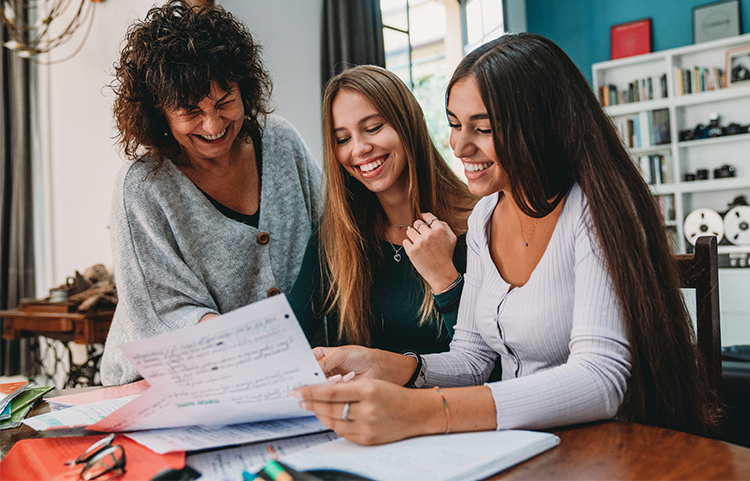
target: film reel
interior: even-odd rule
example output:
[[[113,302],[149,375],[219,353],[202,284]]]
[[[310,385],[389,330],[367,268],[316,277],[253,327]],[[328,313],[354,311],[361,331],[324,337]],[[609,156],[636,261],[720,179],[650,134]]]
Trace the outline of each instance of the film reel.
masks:
[[[728,241],[736,245],[750,245],[750,206],[736,206],[726,213],[724,217],[725,235]]]
[[[724,222],[722,218],[716,211],[705,208],[692,211],[686,218],[684,224],[684,229],[685,237],[691,245],[695,245],[697,238],[702,235],[715,235],[717,238],[717,243],[721,241],[724,235]]]

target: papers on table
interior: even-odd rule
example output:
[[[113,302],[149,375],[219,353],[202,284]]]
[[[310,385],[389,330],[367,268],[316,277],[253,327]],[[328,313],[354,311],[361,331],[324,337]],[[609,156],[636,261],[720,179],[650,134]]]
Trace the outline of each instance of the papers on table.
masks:
[[[243,470],[253,473],[259,471],[267,461],[273,458],[272,452],[283,456],[310,447],[337,439],[338,437],[334,432],[329,432],[289,438],[268,442],[258,443],[215,451],[188,455],[186,459],[186,464],[200,472],[203,479],[209,479],[213,481],[242,481],[242,474]]]
[[[191,426],[196,425],[215,426],[310,416],[309,412],[299,407],[297,399],[289,396],[289,391],[301,386],[327,382],[284,295],[263,300],[194,326],[121,346],[122,350],[151,387],[143,393],[112,409],[116,401],[102,401],[29,419],[25,422],[36,429],[47,429],[53,427],[85,426],[92,430],[114,432]]]
[[[49,429],[79,427],[83,427],[91,425],[103,419],[114,412],[119,408],[134,400],[137,396],[124,397],[124,398],[101,401],[54,411],[49,413],[40,415],[26,419],[23,423],[38,431],[44,431]]]
[[[492,431],[444,435],[424,436],[378,446],[361,446],[342,438],[282,457],[282,461],[298,471],[329,469],[345,471],[373,479],[386,481],[397,480],[427,479],[435,481],[448,480],[471,480],[482,479],[508,468],[558,445],[560,440],[557,436],[549,433],[526,431]]]
[[[178,428],[144,431],[125,434],[130,438],[160,454],[169,452],[186,451],[192,451],[262,441],[271,440],[329,430],[326,426],[319,422],[315,416],[308,417],[276,420],[217,427],[195,426],[183,428]]]

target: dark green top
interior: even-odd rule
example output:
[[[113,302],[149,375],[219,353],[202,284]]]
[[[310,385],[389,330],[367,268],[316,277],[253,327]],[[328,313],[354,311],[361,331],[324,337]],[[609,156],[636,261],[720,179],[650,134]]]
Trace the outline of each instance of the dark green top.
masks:
[[[423,297],[424,283],[404,250],[400,249],[401,262],[394,261],[394,251],[389,243],[384,242],[382,247],[385,254],[384,265],[374,280],[371,290],[371,307],[372,315],[370,321],[371,347],[396,352],[412,351],[421,354],[448,351],[451,338],[457,318],[458,304],[463,287],[463,280],[449,291],[435,296],[437,307],[442,312],[442,325],[432,322],[419,326],[419,310]],[[321,277],[318,228],[313,233],[307,246],[298,277],[288,299],[308,339],[316,344],[339,345],[337,337],[338,321],[334,313],[325,319],[320,313],[326,285]],[[453,262],[458,272],[463,274],[466,269],[466,247],[465,236],[460,236],[454,251]],[[319,338],[315,335],[323,325],[327,334]]]

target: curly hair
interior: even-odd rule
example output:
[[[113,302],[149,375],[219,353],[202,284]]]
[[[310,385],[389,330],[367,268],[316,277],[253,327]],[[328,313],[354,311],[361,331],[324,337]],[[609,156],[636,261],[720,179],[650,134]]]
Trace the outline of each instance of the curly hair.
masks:
[[[134,160],[141,160],[147,155],[154,158],[160,165],[166,158],[174,158],[180,153],[180,146],[172,135],[164,114],[164,110],[191,109],[210,94],[212,81],[228,92],[234,83],[238,85],[245,112],[245,120],[239,134],[240,138],[246,139],[260,136],[266,115],[271,112],[270,101],[272,82],[261,61],[261,49],[245,26],[220,7],[204,6],[191,6],[182,0],[169,0],[164,6],[151,8],[143,21],[137,21],[129,27],[119,59],[114,65],[115,78],[110,86],[116,94],[113,111],[119,133],[117,139],[127,157]]]

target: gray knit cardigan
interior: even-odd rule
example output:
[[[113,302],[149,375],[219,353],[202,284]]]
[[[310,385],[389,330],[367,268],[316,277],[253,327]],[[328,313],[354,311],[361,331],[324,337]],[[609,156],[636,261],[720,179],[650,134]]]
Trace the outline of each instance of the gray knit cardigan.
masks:
[[[268,116],[262,135],[262,166],[259,229],[230,219],[219,212],[192,182],[169,160],[155,173],[155,162],[147,160],[126,165],[118,175],[112,201],[111,236],[119,300],[106,343],[101,365],[101,378],[104,385],[122,384],[138,379],[139,375],[119,349],[120,344],[161,334],[195,324],[207,313],[225,313],[266,297],[273,292],[289,293],[297,275],[311,230],[319,215],[318,207],[321,172],[299,134],[286,120],[276,116]]]

